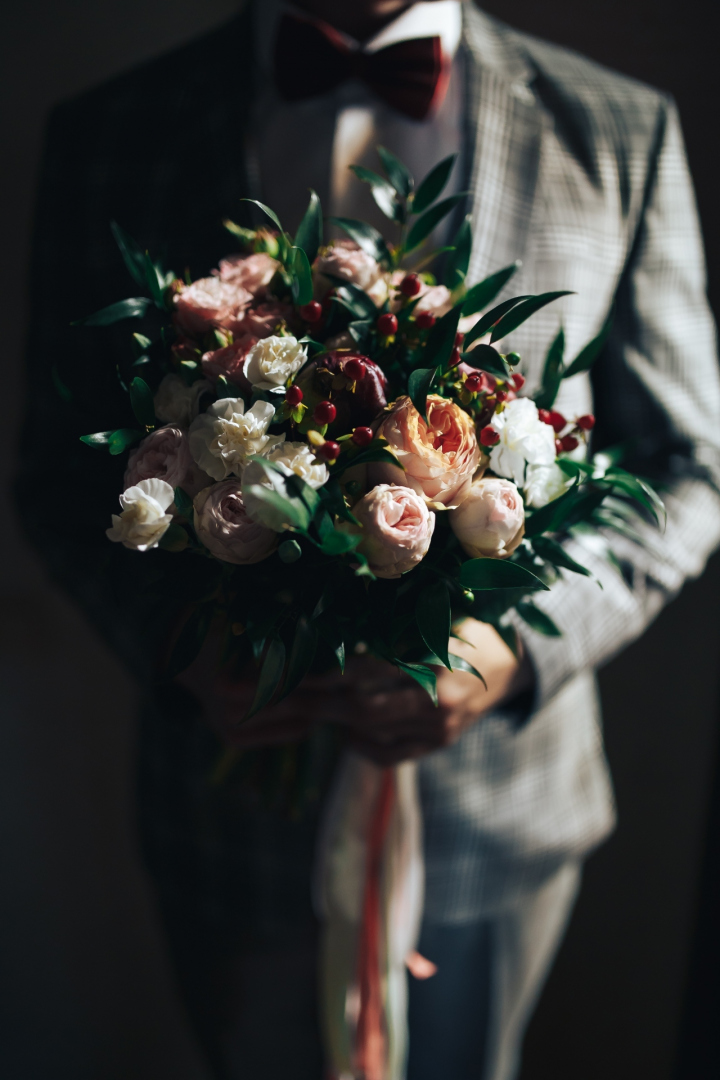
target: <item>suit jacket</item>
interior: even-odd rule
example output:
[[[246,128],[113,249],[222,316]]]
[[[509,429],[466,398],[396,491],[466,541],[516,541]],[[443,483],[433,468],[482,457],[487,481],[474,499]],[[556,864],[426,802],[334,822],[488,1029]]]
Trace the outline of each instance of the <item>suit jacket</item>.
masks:
[[[533,714],[523,722],[510,708],[488,717],[453,747],[430,756],[419,767],[427,836],[428,916],[445,922],[472,919],[531,888],[565,859],[582,855],[613,827],[612,795],[602,749],[592,671],[640,633],[688,576],[698,575],[720,535],[720,397],[713,322],[706,301],[701,240],[675,105],[667,96],[562,49],[515,32],[465,4],[462,47],[467,57],[467,166],[474,234],[469,283],[520,257],[524,265],[511,284],[514,294],[573,288],[576,293],[545,309],[512,335],[507,344],[521,353],[530,390],[538,384],[547,345],[563,322],[571,356],[598,331],[614,301],[617,313],[613,333],[592,374],[565,381],[557,407],[571,416],[592,409],[597,414],[596,446],[627,442],[633,467],[663,484],[669,524],[662,534],[639,522],[648,546],[610,537],[620,573],[593,547],[572,551],[598,580],[569,575],[538,601],[564,631],[558,640],[521,628],[538,676]],[[200,277],[230,246],[219,224],[250,188],[243,143],[253,93],[250,9],[217,31],[60,106],[51,118],[37,215],[29,360],[29,402],[17,496],[28,532],[60,579],[139,675],[147,679],[157,625],[151,598],[159,575],[185,574],[184,561],[157,551],[149,560],[107,543],[103,532],[119,491],[120,472],[76,440],[80,433],[112,427],[129,408],[106,353],[123,345],[128,332],[69,329],[68,322],[128,294],[128,280],[107,225],[114,218],[151,251],[165,253],[168,265]],[[166,718],[167,738],[155,736],[157,777],[146,789],[155,793],[174,785],[176,800],[198,800],[198,755],[177,749],[180,741],[201,739],[190,720],[184,728]],[[236,858],[238,839],[217,841],[221,811],[200,829],[165,796],[155,802],[155,820],[164,815],[157,852],[171,835],[214,853],[208,859]],[[51,367],[73,391],[73,403],[63,405],[53,391]]]

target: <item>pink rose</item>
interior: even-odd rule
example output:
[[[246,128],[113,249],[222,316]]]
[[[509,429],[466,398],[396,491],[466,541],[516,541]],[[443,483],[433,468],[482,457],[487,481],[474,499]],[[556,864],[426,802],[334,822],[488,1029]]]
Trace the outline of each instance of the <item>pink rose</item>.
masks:
[[[409,486],[430,502],[439,503],[447,507],[459,505],[467,492],[481,457],[472,419],[455,403],[436,395],[429,395],[427,401],[427,424],[420,416],[408,396],[399,398],[392,411],[382,422],[377,433],[386,439],[392,451],[405,471],[380,463],[374,463],[369,466],[369,475],[372,483],[386,481]]]
[[[259,339],[253,335],[245,333],[235,339],[233,343],[225,347],[207,352],[201,357],[201,366],[203,371],[210,379],[215,380],[221,375],[242,389],[250,391],[251,387],[243,373],[243,365],[249,352]]]
[[[142,480],[151,479],[161,479],[173,487],[181,487],[191,495],[211,481],[197,466],[191,456],[186,435],[179,427],[167,426],[156,430],[143,439],[135,450],[131,452],[124,478],[124,489],[135,486]]]
[[[218,272],[220,279],[241,287],[256,296],[266,289],[281,264],[266,253],[257,253],[248,255],[239,254],[227,257],[220,262]]]
[[[371,570],[377,577],[390,579],[399,577],[419,563],[428,551],[433,533],[436,517],[428,508],[424,500],[409,488],[394,485],[380,484],[374,488],[353,506],[352,511],[362,528],[363,539],[358,549],[367,558]]]
[[[512,554],[521,541],[524,533],[524,507],[523,500],[515,484],[505,479],[490,477],[474,481],[461,506],[450,510],[449,515],[451,526],[464,551],[473,558],[485,557],[504,558]]]
[[[242,318],[232,327],[235,333],[241,332],[254,335],[257,339],[274,335],[279,325],[293,323],[294,310],[292,305],[276,301],[270,301],[245,309]]]
[[[194,499],[194,526],[201,543],[220,560],[238,565],[254,564],[268,557],[277,548],[278,534],[266,527],[251,520],[246,513],[239,481],[231,479],[204,488]]]
[[[176,322],[188,333],[197,335],[202,334],[215,327],[231,329],[241,320],[243,312],[253,299],[252,294],[243,287],[227,281],[223,281],[218,275],[208,278],[200,279],[183,288],[174,298]]]
[[[314,267],[320,275],[327,275],[331,278],[341,278],[356,285],[367,292],[382,278],[382,267],[352,240],[337,240],[315,260]],[[321,287],[321,294],[327,291],[327,287]]]

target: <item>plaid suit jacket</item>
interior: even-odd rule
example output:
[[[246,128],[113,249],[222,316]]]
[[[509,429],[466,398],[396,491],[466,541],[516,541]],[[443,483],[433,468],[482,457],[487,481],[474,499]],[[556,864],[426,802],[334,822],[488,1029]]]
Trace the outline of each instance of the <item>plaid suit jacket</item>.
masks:
[[[613,827],[612,795],[602,748],[592,671],[638,635],[688,576],[698,575],[720,536],[720,397],[713,322],[706,302],[701,240],[675,105],[667,96],[569,52],[513,31],[467,3],[462,46],[467,56],[467,165],[474,229],[470,282],[518,257],[524,261],[512,291],[576,290],[514,332],[508,343],[523,355],[530,389],[539,382],[543,355],[562,321],[571,355],[597,332],[614,300],[617,312],[613,334],[593,373],[565,381],[557,407],[570,415],[592,409],[597,414],[596,446],[626,441],[633,449],[633,467],[663,483],[669,523],[662,536],[643,524],[648,546],[610,538],[622,574],[592,548],[572,552],[603,583],[571,575],[538,601],[564,632],[558,640],[521,629],[537,672],[537,694],[529,720],[507,709],[484,719],[454,747],[432,755],[419,766],[427,838],[427,916],[446,922],[470,920],[522,895],[568,858],[583,855]],[[115,218],[144,245],[199,277],[228,249],[219,222],[249,189],[243,140],[252,96],[250,10],[217,31],[59,107],[51,118],[37,215],[29,360],[30,401],[17,494],[28,533],[62,582],[141,677],[148,677],[154,634],[153,579],[186,569],[160,551],[147,561],[106,542],[103,531],[120,483],[102,460],[77,442],[78,433],[112,426],[128,405],[103,352],[112,347],[106,332],[68,329],[67,323],[126,294],[127,279],[107,226]],[[237,924],[238,911],[272,926],[307,908],[306,878],[314,823],[284,827],[256,813],[242,797],[211,792],[204,780],[214,746],[192,717],[164,708],[146,726],[144,784],[150,851],[171,898],[184,890],[212,918]],[[69,486],[92,493],[78,516],[69,521],[63,497]],[[73,404],[63,407],[52,392],[51,364],[73,391]],[[49,467],[63,476],[64,485],[46,485]]]

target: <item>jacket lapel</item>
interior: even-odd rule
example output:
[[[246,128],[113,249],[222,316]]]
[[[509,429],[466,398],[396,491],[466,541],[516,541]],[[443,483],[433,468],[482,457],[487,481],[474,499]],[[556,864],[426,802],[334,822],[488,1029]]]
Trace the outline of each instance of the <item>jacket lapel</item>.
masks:
[[[463,40],[467,59],[467,108],[469,189],[472,193],[471,215],[473,232],[473,245],[468,275],[471,283],[523,256],[534,200],[539,164],[543,117],[530,86],[534,72],[509,28],[491,19],[468,2],[464,4]],[[513,279],[507,293],[517,292],[517,279]]]

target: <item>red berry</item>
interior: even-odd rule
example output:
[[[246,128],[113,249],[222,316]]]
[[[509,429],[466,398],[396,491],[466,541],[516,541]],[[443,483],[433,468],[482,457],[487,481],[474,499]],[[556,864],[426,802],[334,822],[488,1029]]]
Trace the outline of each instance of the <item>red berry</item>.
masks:
[[[299,307],[299,314],[303,320],[311,324],[316,323],[322,318],[323,310],[322,305],[317,301],[312,301],[307,304]]]
[[[567,452],[575,450],[578,445],[578,440],[575,436],[568,434],[559,440],[562,451]]]
[[[564,416],[558,412],[554,410],[550,412],[549,423],[553,428],[557,435],[567,426],[567,422]]]
[[[518,393],[524,385],[526,380],[524,376],[519,373],[514,373],[511,378],[515,389]]]
[[[544,423],[549,425],[552,423],[550,410],[545,409],[538,409],[538,418]]]
[[[294,407],[301,403],[303,396],[303,392],[298,385],[292,385],[286,390],[285,399],[289,405]]]
[[[366,366],[360,358],[356,357],[350,357],[343,363],[343,373],[354,382],[363,379],[366,373]]]
[[[371,428],[367,427],[358,427],[354,429],[352,436],[352,442],[359,447],[364,447],[370,444],[374,438],[374,434]]]
[[[416,326],[421,330],[432,329],[436,322],[436,316],[430,312],[425,311],[421,311],[416,314],[415,319]]]
[[[483,446],[490,447],[496,445],[500,440],[500,435],[491,425],[487,425],[480,431],[480,441]]]
[[[459,348],[454,347],[451,353],[449,363],[449,367],[455,367],[460,364],[462,358]]]
[[[410,273],[405,276],[400,285],[400,291],[407,297],[414,297],[418,295],[422,288],[422,284],[417,274]]]
[[[329,461],[333,461],[336,460],[340,453],[340,445],[336,442],[330,440],[323,443],[317,450],[317,454]]]
[[[477,392],[481,383],[481,378],[479,374],[470,374],[466,379],[464,385],[465,389],[471,392]]]
[[[496,398],[498,402],[502,402],[506,401],[508,397],[508,392],[501,390],[496,391]]]
[[[562,440],[556,438],[555,443],[555,447],[556,455],[559,455],[563,450],[562,444]]]
[[[586,414],[578,418],[576,421],[577,426],[582,430],[589,431],[594,428],[596,421],[594,415],[590,414]]]
[[[320,425],[326,425],[332,423],[336,416],[337,411],[335,406],[329,401],[321,401],[315,407],[313,414],[313,420]]]
[[[398,321],[395,315],[391,313],[383,313],[377,320],[376,326],[380,334],[384,336],[390,336],[396,334],[398,327]]]
[[[457,332],[455,336],[455,343],[454,341],[455,348],[461,349],[465,338],[465,334],[461,332]]]

